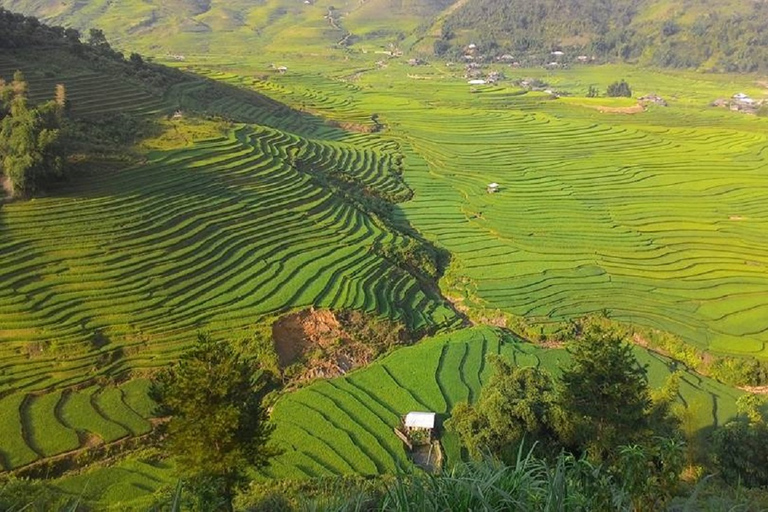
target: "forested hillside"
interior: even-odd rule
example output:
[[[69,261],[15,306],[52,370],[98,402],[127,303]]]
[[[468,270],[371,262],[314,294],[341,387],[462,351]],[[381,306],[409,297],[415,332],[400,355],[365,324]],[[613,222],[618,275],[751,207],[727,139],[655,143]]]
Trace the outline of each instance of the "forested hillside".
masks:
[[[561,60],[570,61],[582,54],[603,61],[626,60],[667,67],[704,68],[731,71],[764,71],[768,65],[768,6],[763,2],[739,1],[715,2],[696,0],[681,3],[653,0],[479,0],[465,3],[446,20],[435,48],[446,53],[457,53],[464,45],[474,43],[484,52],[499,55],[511,52],[517,59],[544,63],[552,60],[551,51],[564,51]]]
[[[680,3],[669,0],[467,0],[366,0],[324,0],[303,2],[272,0],[256,3],[239,0],[231,2],[193,0],[108,2],[103,0],[75,2],[0,0],[0,6],[40,18],[44,21],[83,30],[96,26],[104,29],[110,40],[121,46],[152,52],[194,52],[238,54],[255,50],[302,51],[309,47],[331,49],[345,47],[366,51],[379,47],[461,59],[468,44],[476,44],[478,53],[487,59],[509,54],[522,64],[570,63],[582,55],[596,62],[628,61],[659,66],[724,71],[761,71],[768,68],[768,7],[765,2],[693,0]],[[553,51],[561,51],[565,54],[553,56]]]

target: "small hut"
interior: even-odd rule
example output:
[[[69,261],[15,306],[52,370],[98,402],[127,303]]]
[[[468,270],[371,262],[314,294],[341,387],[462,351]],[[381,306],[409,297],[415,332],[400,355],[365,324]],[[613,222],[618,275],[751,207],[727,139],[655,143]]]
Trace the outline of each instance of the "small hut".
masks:
[[[409,412],[403,419],[402,427],[404,436],[400,436],[411,447],[421,445],[430,444],[436,432],[436,413],[430,412]]]
[[[494,182],[487,185],[487,193],[495,193],[499,191],[500,184],[499,186],[499,184]]]

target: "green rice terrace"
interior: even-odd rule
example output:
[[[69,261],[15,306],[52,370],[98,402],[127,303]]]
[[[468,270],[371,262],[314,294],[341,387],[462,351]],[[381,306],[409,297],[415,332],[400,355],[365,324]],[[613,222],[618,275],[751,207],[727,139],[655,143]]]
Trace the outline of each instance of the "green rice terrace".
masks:
[[[469,85],[461,69],[437,61],[417,66],[363,43],[360,51],[323,46],[319,54],[298,51],[296,39],[279,51],[280,37],[261,34],[273,42],[260,54],[191,53],[180,59],[158,54],[156,60],[185,73],[161,91],[96,68],[65,63],[53,69],[54,56],[11,51],[0,55],[0,77],[9,81],[18,68],[26,73],[33,103],[49,99],[57,83],[65,84],[74,118],[99,120],[122,113],[158,126],[158,132],[137,142],[129,162],[97,161],[48,194],[0,203],[0,459],[3,471],[24,470],[92,448],[144,440],[161,421],[148,394],[152,372],[177,360],[199,331],[247,345],[266,332],[262,323],[301,310],[359,311],[402,323],[419,341],[336,378],[291,385],[271,407],[275,444],[283,450],[259,478],[288,479],[351,474],[374,475],[414,469],[394,430],[408,411],[433,411],[446,421],[457,402],[474,402],[491,376],[487,356],[500,353],[519,365],[558,370],[569,356],[554,332],[565,322],[596,313],[620,324],[672,336],[708,355],[768,360],[768,154],[768,119],[710,106],[711,101],[743,92],[760,99],[768,97],[767,83],[758,76],[639,70],[622,64],[553,70],[510,68],[500,83]],[[735,416],[742,391],[695,373],[669,358],[639,346],[633,350],[657,388],[674,372],[682,375],[678,400],[690,434],[705,432]],[[90,480],[89,498],[114,506],[148,497],[173,481],[170,466],[127,459],[55,482],[75,497]],[[637,96],[653,92],[669,101],[668,107],[626,98],[586,98],[589,85],[604,88],[619,77],[628,79]],[[458,437],[447,433],[440,439],[449,464],[463,459]],[[525,319],[541,337],[513,331],[510,318]],[[519,83],[532,76],[547,82],[548,92],[528,90]],[[313,17],[303,28],[327,35]]]
[[[453,256],[444,291],[451,296],[525,317],[567,318],[605,309],[616,320],[670,332],[699,347],[716,353],[766,356],[767,328],[765,218],[766,119],[709,107],[712,100],[742,89],[759,98],[768,94],[762,85],[734,81],[734,76],[642,73],[621,66],[538,73],[556,87],[575,95],[554,99],[550,94],[526,91],[507,84],[485,85],[475,91],[437,64],[414,69],[397,61],[382,69],[367,68],[354,76],[319,76],[302,60],[288,68],[300,70],[259,80],[237,78],[237,73],[208,73],[213,78],[252,88],[287,103],[335,118],[363,122],[372,111],[380,114],[406,157],[406,182],[414,191],[413,200],[400,204],[401,217]],[[654,91],[673,99],[670,107],[647,106],[636,111],[637,100],[583,97],[588,83],[606,83],[617,73],[625,73],[640,91]],[[487,183],[500,183],[500,193],[486,194]]]

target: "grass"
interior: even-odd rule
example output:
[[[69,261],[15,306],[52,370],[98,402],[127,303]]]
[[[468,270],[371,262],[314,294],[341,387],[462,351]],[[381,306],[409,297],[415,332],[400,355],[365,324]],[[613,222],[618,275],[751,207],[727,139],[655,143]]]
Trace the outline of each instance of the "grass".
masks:
[[[404,265],[371,251],[370,246],[404,244],[407,238],[384,219],[374,216],[331,180],[350,182],[372,194],[404,200],[410,193],[397,171],[398,147],[390,141],[362,139],[272,101],[252,95],[239,102],[220,92],[219,98],[205,107],[228,116],[271,121],[280,129],[216,121],[208,125],[196,118],[163,124],[176,135],[144,142],[148,161],[130,168],[79,176],[54,196],[4,205],[0,217],[0,250],[4,255],[0,296],[0,355],[9,365],[1,391],[23,393],[64,390],[93,383],[99,377],[124,377],[127,371],[156,368],[174,360],[199,328],[216,335],[248,337],[253,318],[306,306],[359,309],[401,320],[415,330],[455,325],[459,320],[439,295]],[[44,457],[78,447],[75,431],[90,432],[107,441],[148,431],[153,405],[146,396],[146,380],[124,385],[67,393],[62,401],[63,421],[71,427],[39,448]],[[67,86],[76,116],[107,115],[127,104],[146,114],[167,103],[93,73],[62,69],[52,78],[33,66],[27,74],[33,96],[62,78]],[[182,104],[199,102],[195,92],[202,81],[179,84],[173,92]],[[17,53],[0,57],[0,75],[26,65]],[[376,464],[355,466],[376,472]],[[304,137],[283,130],[297,127]],[[33,423],[46,415],[36,414]]]
[[[711,100],[743,91],[759,99],[764,93],[751,77],[640,70],[624,66],[586,67],[557,71],[503,69],[512,78],[536,76],[575,96],[552,100],[548,94],[524,92],[505,82],[471,93],[460,72],[435,62],[415,70],[399,60],[371,53],[339,50],[322,17],[327,3],[306,7],[270,0],[252,12],[255,21],[273,18],[260,36],[271,42],[255,55],[225,54],[238,42],[242,26],[203,49],[196,34],[176,33],[168,40],[190,49],[186,63],[174,63],[224,85],[254,90],[267,97],[219,93],[207,98],[205,81],[177,84],[164,102],[97,74],[60,69],[54,77],[32,72],[33,95],[48,96],[53,83],[65,77],[73,106],[82,115],[108,114],[127,109],[151,115],[175,105],[225,117],[209,126],[196,120],[182,121],[181,133],[149,142],[146,163],[116,172],[105,170],[71,182],[60,194],[4,205],[0,213],[0,281],[0,357],[5,363],[0,408],[4,464],[10,468],[77,446],[76,431],[88,431],[110,439],[124,432],[146,433],[153,404],[146,399],[146,380],[92,390],[89,410],[84,389],[62,396],[62,390],[138,370],[151,370],[173,361],[200,328],[219,336],[248,338],[254,318],[300,307],[357,308],[400,319],[416,329],[457,326],[456,318],[433,287],[368,249],[376,243],[399,244],[403,236],[322,180],[325,175],[341,176],[377,193],[414,198],[395,207],[395,223],[412,227],[452,255],[442,291],[483,307],[521,315],[561,319],[604,310],[614,319],[672,332],[688,342],[717,353],[766,357],[766,276],[764,148],[766,120],[706,107]],[[408,464],[392,429],[409,410],[434,410],[445,416],[459,400],[475,399],[490,375],[483,356],[501,352],[519,363],[555,368],[565,355],[504,339],[495,329],[481,328],[434,338],[339,380],[309,386],[283,398],[275,408],[276,438],[286,451],[269,471],[276,477],[388,472]],[[736,391],[688,374],[680,392],[700,429],[732,416]],[[657,92],[671,104],[632,115],[599,112],[599,107],[629,106],[632,101],[582,98],[590,84],[601,89],[622,75],[638,94]],[[650,365],[652,383],[660,385],[673,365],[638,349],[638,356]],[[363,128],[375,112],[388,127],[380,134],[347,133],[327,121]],[[3,54],[0,75],[6,76],[25,61]],[[280,8],[297,10],[302,23],[292,26]],[[288,160],[297,154],[313,172],[300,172]],[[204,22],[228,24],[233,20],[210,12]],[[119,18],[121,6],[104,4],[112,22]],[[491,180],[502,184],[498,195],[484,192]],[[129,492],[131,483],[115,486],[114,499]],[[455,440],[446,443],[450,459],[459,457]],[[272,63],[288,65],[284,76],[269,70]],[[403,177],[392,169],[400,156],[404,161]],[[97,332],[107,343],[93,343]]]
[[[480,305],[524,316],[546,316],[561,319],[604,310],[617,320],[670,332],[699,347],[718,353],[765,357],[766,335],[763,267],[768,257],[761,238],[766,190],[761,179],[765,120],[707,106],[713,100],[741,90],[758,99],[766,95],[758,77],[650,70],[625,66],[581,66],[568,70],[503,70],[510,78],[537,77],[572,95],[553,100],[547,94],[522,91],[503,82],[471,94],[456,72],[438,62],[417,69],[422,81],[409,78],[414,70],[395,58],[377,70],[371,55],[351,53],[350,58],[362,71],[351,77],[332,63],[320,70],[308,57],[286,54],[289,73],[249,78],[246,70],[259,68],[265,60],[255,57],[236,65],[207,61],[198,70],[215,79],[253,89],[296,107],[337,119],[363,122],[371,112],[378,112],[389,129],[385,139],[396,140],[405,156],[407,184],[415,191],[414,199],[400,206],[401,217],[452,254],[452,265],[444,285],[450,295],[468,295]],[[590,84],[602,90],[618,76],[628,80],[637,96],[655,91],[670,102],[669,108],[653,106],[638,114],[600,113],[599,107],[631,106],[636,100],[583,97]],[[502,192],[490,197],[484,190],[489,181],[502,183]]]
[[[129,435],[129,431],[123,426],[102,416],[94,407],[94,400],[99,386],[95,386],[79,391],[68,393],[63,398],[61,409],[61,419],[63,423],[71,428],[77,427],[97,435],[105,442],[112,442]]]

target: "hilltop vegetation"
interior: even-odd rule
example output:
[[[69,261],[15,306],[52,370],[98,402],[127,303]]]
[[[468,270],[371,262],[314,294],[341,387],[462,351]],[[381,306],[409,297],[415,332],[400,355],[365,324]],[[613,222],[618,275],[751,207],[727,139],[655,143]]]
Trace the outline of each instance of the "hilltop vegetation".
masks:
[[[681,6],[673,2],[648,0],[582,0],[565,2],[558,0],[487,0],[473,1],[423,0],[405,3],[389,0],[292,2],[285,0],[270,0],[258,5],[240,0],[233,2],[185,0],[173,2],[109,2],[99,1],[64,3],[56,1],[2,0],[0,6],[37,16],[48,22],[81,29],[102,26],[113,41],[136,43],[149,50],[179,53],[182,48],[193,52],[238,54],[251,44],[274,51],[303,51],[294,36],[300,33],[309,46],[327,53],[332,48],[398,48],[460,59],[467,44],[476,44],[486,59],[508,54],[524,64],[544,64],[552,61],[551,51],[563,51],[565,55],[556,61],[570,64],[581,54],[601,62],[629,61],[658,66],[725,71],[765,71],[768,60],[766,34],[768,30],[768,9],[763,2],[741,2],[734,0],[714,4],[699,0]]]
[[[549,53],[556,50],[566,53],[565,62],[572,62],[577,55],[586,55],[604,62],[622,60],[667,67],[699,68],[729,71],[766,71],[766,35],[768,26],[768,10],[764,2],[686,2],[684,6],[675,3],[646,0],[585,0],[569,1],[547,0],[482,0],[464,3],[443,24],[441,38],[448,43],[443,49],[475,42],[490,56],[511,53],[519,59],[532,63],[544,63],[555,59]]]

